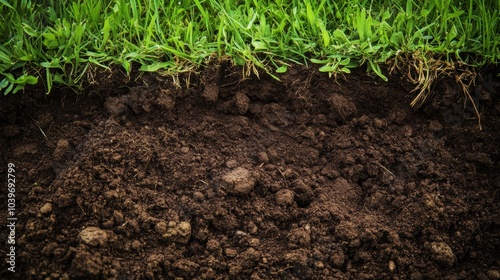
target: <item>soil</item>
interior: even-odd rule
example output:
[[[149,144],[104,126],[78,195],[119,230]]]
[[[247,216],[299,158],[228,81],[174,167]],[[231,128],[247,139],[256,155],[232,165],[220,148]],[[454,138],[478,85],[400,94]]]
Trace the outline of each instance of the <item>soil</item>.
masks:
[[[313,68],[292,67],[277,81],[264,74],[242,79],[242,68],[217,65],[196,74],[181,76],[177,79],[149,74],[136,75],[133,79],[104,73],[80,95],[73,94],[70,89],[60,88],[48,95],[35,88],[21,94],[0,97],[0,171],[6,183],[9,162],[15,165],[15,273],[8,270],[9,228],[2,225],[0,279],[423,279],[500,279],[500,82],[496,74],[483,73],[480,82],[470,91],[482,114],[481,131],[472,107],[454,81],[444,79],[433,87],[434,99],[419,110],[410,107],[413,86],[394,75],[386,82],[367,76],[361,69],[348,76],[331,78]],[[7,182],[1,189],[2,208],[0,218],[7,225]]]

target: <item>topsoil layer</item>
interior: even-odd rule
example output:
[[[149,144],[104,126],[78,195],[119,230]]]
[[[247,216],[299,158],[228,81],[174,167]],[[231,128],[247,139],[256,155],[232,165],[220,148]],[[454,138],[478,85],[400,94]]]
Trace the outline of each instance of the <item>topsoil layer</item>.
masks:
[[[7,183],[8,163],[15,165],[15,273],[8,270],[9,228],[4,225],[0,231],[0,279],[385,279],[500,279],[500,144],[500,78],[486,74],[471,92],[482,115],[482,132],[471,106],[456,83],[444,80],[434,86],[434,98],[420,110],[410,108],[412,86],[394,76],[386,83],[358,72],[346,77],[330,78],[314,69],[293,68],[278,82],[264,75],[242,80],[241,69],[214,65],[199,75],[184,76],[174,82],[168,77],[145,75],[129,82],[103,76],[78,97],[63,89],[48,96],[36,91],[0,97],[1,204],[0,219],[7,226]]]

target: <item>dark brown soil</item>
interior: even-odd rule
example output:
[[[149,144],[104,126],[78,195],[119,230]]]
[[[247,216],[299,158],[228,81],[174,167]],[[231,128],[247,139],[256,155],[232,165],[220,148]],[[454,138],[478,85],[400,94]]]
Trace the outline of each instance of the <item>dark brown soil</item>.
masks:
[[[185,85],[186,76],[175,83],[168,77],[145,75],[127,82],[105,81],[89,86],[86,94],[76,97],[68,89],[45,96],[40,91],[0,97],[0,170],[2,179],[0,220],[7,224],[7,182],[8,162],[15,165],[16,186],[15,273],[8,271],[8,227],[2,225],[0,279],[394,279],[500,279],[500,92],[499,79],[488,75],[471,92],[481,108],[483,131],[479,130],[470,102],[465,104],[459,85],[445,80],[434,87],[434,100],[418,111],[410,108],[412,86],[394,76],[385,84],[360,72],[335,80],[313,69],[292,68],[279,82],[265,76],[241,79],[241,70],[218,66],[198,75],[190,75],[190,88]]]

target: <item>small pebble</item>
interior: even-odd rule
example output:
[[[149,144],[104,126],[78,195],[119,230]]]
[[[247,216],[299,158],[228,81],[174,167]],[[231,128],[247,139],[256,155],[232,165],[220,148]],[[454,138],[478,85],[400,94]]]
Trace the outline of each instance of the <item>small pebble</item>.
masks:
[[[226,248],[224,251],[226,256],[230,258],[233,258],[237,256],[237,250],[232,248]]]
[[[237,230],[235,233],[236,236],[242,237],[247,236],[247,233],[243,232],[244,231]]]
[[[388,268],[391,273],[392,273],[396,270],[396,266],[395,262],[391,260],[390,262],[389,260]]]
[[[40,209],[40,213],[44,215],[50,214],[52,212],[53,208],[52,204],[51,203],[47,203],[43,205]]]
[[[256,238],[250,238],[248,241],[248,245],[251,247],[256,247],[260,245],[260,240]]]
[[[269,163],[269,158],[266,152],[261,152],[258,154],[258,158],[260,162],[265,163]]]

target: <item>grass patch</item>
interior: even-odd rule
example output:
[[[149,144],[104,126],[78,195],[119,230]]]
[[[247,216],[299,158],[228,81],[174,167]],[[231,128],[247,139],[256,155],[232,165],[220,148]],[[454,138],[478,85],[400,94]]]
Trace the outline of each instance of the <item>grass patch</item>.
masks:
[[[500,59],[499,13],[500,0],[479,0],[459,1],[445,0],[423,1],[379,1],[335,1],[317,0],[267,1],[261,0],[241,1],[187,0],[181,1],[145,0],[111,0],[62,1],[0,0],[0,88],[5,94],[18,92],[28,85],[43,81],[48,93],[55,83],[67,85],[77,90],[96,68],[110,68],[118,64],[129,74],[134,64],[140,65],[140,71],[176,73],[193,70],[214,55],[231,59],[233,63],[244,67],[246,74],[256,73],[259,68],[273,76],[285,72],[293,63],[306,64],[320,64],[319,70],[330,74],[349,73],[352,68],[365,66],[369,72],[387,81],[382,65],[388,64],[393,66],[410,65],[420,74],[415,80],[420,92],[413,105],[424,103],[433,78],[451,69],[445,65],[465,65],[471,69],[488,64],[497,64]]]

